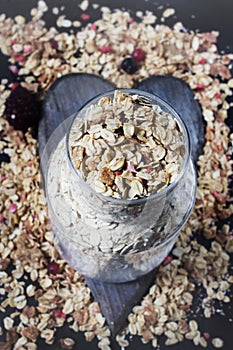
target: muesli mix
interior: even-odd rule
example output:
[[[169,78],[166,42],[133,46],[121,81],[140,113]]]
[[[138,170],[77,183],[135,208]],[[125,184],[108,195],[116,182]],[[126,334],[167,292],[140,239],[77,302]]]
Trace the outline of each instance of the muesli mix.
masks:
[[[69,132],[63,137],[54,151],[49,162],[46,176],[47,194],[49,201],[49,211],[57,244],[62,254],[72,266],[85,275],[94,278],[99,278],[109,281],[125,282],[144,274],[160,264],[171,249],[177,236],[176,232],[187,219],[194,204],[196,183],[193,165],[188,159],[189,151],[187,136],[177,115],[165,112],[150,95],[140,95],[133,92],[116,90],[91,102],[75,116]],[[162,191],[176,180],[174,186]],[[68,159],[66,145],[70,152],[70,159]],[[149,247],[154,249],[149,252]],[[87,259],[88,254],[91,259]]]
[[[84,120],[73,122],[69,138],[69,145],[72,163],[84,180],[98,192],[106,196],[122,199],[134,199],[149,196],[164,189],[176,179],[181,171],[184,162],[186,143],[185,137],[176,119],[161,109],[159,105],[150,105],[151,101],[142,96],[134,95],[130,96],[116,89],[112,101],[108,96],[100,98],[98,104],[90,105],[85,112]]]
[[[200,103],[206,124],[206,141],[203,152],[198,161],[198,187],[196,204],[190,219],[181,233],[174,249],[161,265],[154,284],[140,304],[134,307],[128,318],[128,326],[115,338],[123,348],[130,344],[130,335],[139,335],[144,343],[151,342],[153,347],[158,347],[161,335],[166,335],[165,345],[171,345],[190,338],[195,345],[206,347],[211,344],[217,348],[225,346],[220,334],[210,334],[207,321],[205,329],[201,329],[192,315],[195,292],[198,285],[203,287],[203,296],[199,306],[205,318],[210,318],[215,311],[214,302],[229,303],[233,276],[229,265],[233,247],[232,232],[227,220],[233,212],[230,202],[229,182],[232,175],[232,147],[233,137],[226,123],[230,103],[226,98],[232,94],[233,82],[231,73],[233,54],[219,53],[217,45],[218,32],[198,33],[187,31],[179,21],[171,28],[166,25],[166,18],[174,13],[173,9],[166,9],[161,19],[157,19],[154,13],[137,11],[136,15],[137,21],[132,19],[130,12],[120,10],[112,11],[105,7],[101,8],[102,17],[93,23],[88,13],[88,6],[99,7],[84,0],[81,5],[82,13],[80,20],[70,21],[57,6],[51,10],[57,18],[57,27],[47,28],[42,18],[48,7],[44,1],[38,1],[38,7],[31,10],[32,19],[28,22],[21,14],[12,19],[0,14],[0,50],[9,57],[9,68],[21,81],[20,85],[33,92],[45,92],[58,77],[71,72],[86,72],[100,75],[121,87],[132,87],[133,83],[152,75],[170,74],[186,81]],[[66,264],[55,248],[45,205],[44,193],[41,188],[37,142],[30,134],[14,130],[7,120],[4,112],[6,100],[15,85],[2,78],[0,88],[0,130],[1,136],[0,149],[10,156],[11,163],[1,163],[0,221],[1,229],[0,248],[1,312],[6,312],[0,332],[6,334],[6,339],[0,343],[1,349],[38,349],[37,341],[40,336],[47,344],[53,344],[57,328],[65,324],[77,332],[84,332],[87,342],[97,337],[99,349],[110,350],[110,333],[98,305],[93,299],[81,275]],[[72,349],[75,345],[75,338],[62,338],[59,343],[63,349]],[[197,238],[201,236],[211,240],[208,250]],[[219,228],[216,222],[223,218],[226,222]]]

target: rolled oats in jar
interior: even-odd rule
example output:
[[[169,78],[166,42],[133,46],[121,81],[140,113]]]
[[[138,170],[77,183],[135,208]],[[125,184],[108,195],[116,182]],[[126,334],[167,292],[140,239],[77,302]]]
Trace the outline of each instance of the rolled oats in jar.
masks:
[[[102,276],[112,275],[113,269],[122,270],[116,281],[129,280],[147,272],[160,263],[167,249],[160,249],[155,262],[152,258],[141,270],[138,261],[145,259],[137,256],[133,265],[133,256],[149,249],[157,248],[183,223],[193,204],[195,195],[195,177],[190,158],[189,139],[185,125],[172,107],[159,98],[139,90],[123,89],[106,93],[98,96],[88,103],[74,116],[68,133],[62,139],[50,159],[47,181],[47,190],[50,211],[53,217],[54,228],[60,250],[64,253],[64,239],[66,248],[72,241],[71,247],[76,246],[76,254],[69,251],[67,259],[73,266],[88,276],[98,278]],[[188,168],[192,175],[193,182],[190,193],[188,193],[186,177]],[[88,258],[90,254],[97,263],[93,268],[88,265]],[[63,239],[59,238],[60,225],[62,228]],[[129,271],[121,278],[124,269]],[[133,274],[131,270],[140,271]],[[149,257],[154,256],[150,251]]]

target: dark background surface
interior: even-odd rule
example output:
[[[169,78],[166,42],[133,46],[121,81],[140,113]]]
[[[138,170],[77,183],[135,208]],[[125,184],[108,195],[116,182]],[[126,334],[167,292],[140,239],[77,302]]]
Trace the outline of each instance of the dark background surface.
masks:
[[[176,10],[176,14],[164,22],[169,25],[181,20],[186,28],[192,30],[198,30],[201,32],[215,30],[220,32],[218,43],[219,50],[226,52],[233,52],[233,1],[229,0],[171,0],[170,2],[162,1],[143,0],[139,1],[133,0],[119,0],[113,1],[99,0],[89,2],[92,3],[97,3],[113,8],[121,8],[130,9],[132,12],[136,10],[151,10],[159,17],[166,7],[171,7]],[[200,326],[198,327],[204,332],[209,332],[212,337],[221,337],[224,341],[224,350],[233,350],[233,303],[223,305],[216,305],[217,313],[210,319],[205,319],[198,311],[198,305],[200,305],[201,295],[201,291],[196,296],[196,302],[192,311],[191,318],[196,318]],[[21,14],[28,19],[30,18],[30,9],[34,7],[37,1],[31,0],[0,0],[0,14],[5,12],[7,16],[12,17]],[[82,1],[66,0],[47,0],[49,8],[65,6],[65,9],[59,14],[65,14],[67,18],[72,20],[76,19],[79,20],[82,12],[78,6]],[[76,334],[67,328],[62,328],[57,331],[56,339],[69,336],[77,340],[75,349],[90,350],[97,349],[97,340],[87,344],[82,333]],[[195,347],[191,341],[185,341],[179,344],[168,347],[164,346],[163,337],[160,342],[160,349],[185,350],[199,349],[201,346]],[[0,54],[0,78],[9,78],[10,81],[14,81],[14,75],[8,70],[8,58]],[[142,344],[139,338],[133,336],[128,350],[137,350],[142,349],[148,350],[153,349],[151,344]],[[57,16],[53,15],[50,9],[45,15],[44,18],[48,27],[55,26]],[[56,341],[54,345],[47,345],[42,342],[38,343],[38,350],[57,350],[61,348]],[[100,17],[100,10],[93,10],[91,6],[86,12],[91,15],[90,22]],[[111,349],[121,349],[116,344],[112,344]],[[163,5],[164,9],[158,9],[159,5]],[[208,345],[208,349],[214,349],[212,345]],[[60,29],[65,32],[65,27]],[[231,266],[231,274],[233,273]]]

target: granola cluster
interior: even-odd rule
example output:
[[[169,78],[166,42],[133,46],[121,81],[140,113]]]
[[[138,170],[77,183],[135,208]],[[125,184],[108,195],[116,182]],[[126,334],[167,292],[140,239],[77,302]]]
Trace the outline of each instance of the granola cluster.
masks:
[[[176,119],[161,109],[159,105],[148,106],[151,102],[142,96],[132,95],[131,96],[116,90],[112,100],[108,97],[102,97],[97,104],[90,105],[85,112],[84,120],[79,120],[72,125],[69,137],[69,144],[72,162],[86,182],[98,192],[104,195],[122,199],[133,199],[147,196],[161,191],[178,178],[184,162],[186,143],[185,137]]]
[[[140,304],[135,306],[128,318],[127,328],[115,338],[123,348],[129,345],[128,335],[139,335],[144,343],[151,342],[155,349],[160,342],[160,336],[165,334],[167,345],[180,342],[184,339],[191,339],[195,345],[206,347],[211,343],[218,348],[224,346],[224,341],[219,338],[220,334],[209,334],[207,320],[205,329],[200,329],[197,321],[192,319],[193,299],[198,284],[203,290],[204,296],[198,305],[205,318],[210,318],[215,311],[215,302],[230,303],[230,290],[233,278],[229,271],[229,263],[233,248],[232,232],[227,220],[232,213],[228,185],[232,170],[232,146],[233,138],[225,121],[231,105],[226,98],[232,94],[233,82],[230,71],[233,54],[219,53],[217,45],[218,32],[199,33],[188,32],[179,21],[171,29],[164,22],[174,11],[167,8],[160,20],[150,12],[136,12],[137,22],[131,19],[130,12],[118,10],[112,12],[107,7],[102,8],[102,17],[94,22],[86,12],[77,20],[73,22],[64,16],[57,7],[52,10],[57,17],[57,27],[46,28],[42,18],[48,7],[44,1],[39,1],[38,7],[31,10],[32,19],[28,22],[21,14],[13,19],[0,14],[0,48],[3,54],[9,56],[10,70],[21,78],[23,86],[32,91],[44,93],[58,77],[71,72],[85,72],[98,74],[114,83],[119,87],[132,87],[135,80],[141,80],[151,75],[170,74],[186,81],[193,91],[201,106],[206,124],[206,142],[203,152],[198,161],[198,185],[196,205],[189,221],[181,233],[174,249],[161,265],[154,284]],[[39,160],[37,154],[37,142],[29,134],[25,135],[12,129],[4,118],[5,101],[10,91],[8,82],[2,78],[0,86],[0,131],[1,135],[0,150],[11,156],[11,164],[2,163],[0,171],[1,182],[0,221],[1,232],[0,245],[1,312],[8,312],[0,329],[0,333],[6,333],[6,339],[0,343],[1,349],[21,349],[34,350],[38,348],[36,341],[40,336],[47,344],[53,344],[57,328],[65,324],[76,332],[84,332],[87,342],[97,337],[101,349],[110,350],[110,332],[97,304],[93,300],[81,275],[69,267],[60,257],[54,245],[47,214],[44,195],[40,187]],[[119,69],[119,62],[132,53],[136,47],[143,47],[147,58],[135,74],[130,75]],[[64,338],[59,341],[63,348],[74,348],[74,339]],[[212,239],[209,250],[197,239],[197,234]],[[60,266],[56,275],[50,272],[49,266],[53,261]],[[88,24],[80,30],[69,31],[70,26],[77,28],[86,20]],[[82,11],[88,11],[88,0],[82,2]],[[225,224],[219,228],[216,223],[220,219],[226,219]]]

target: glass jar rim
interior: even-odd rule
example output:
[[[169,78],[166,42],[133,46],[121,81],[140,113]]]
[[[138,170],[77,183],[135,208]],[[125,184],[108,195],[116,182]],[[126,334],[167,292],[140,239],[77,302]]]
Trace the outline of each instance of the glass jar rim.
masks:
[[[66,149],[68,157],[68,161],[74,174],[82,181],[87,190],[91,192],[96,196],[117,205],[127,205],[131,204],[136,205],[145,203],[145,202],[159,198],[165,195],[178,185],[180,181],[184,175],[188,166],[189,161],[191,152],[190,145],[190,139],[189,132],[185,123],[182,118],[171,104],[170,104],[157,95],[146,92],[142,90],[130,88],[115,88],[99,94],[93,98],[89,100],[74,114],[73,119],[66,135]],[[79,174],[72,161],[69,146],[69,137],[74,123],[79,113],[90,105],[97,103],[100,98],[108,96],[113,95],[116,90],[129,94],[136,94],[140,96],[146,97],[151,100],[153,106],[153,103],[165,108],[168,110],[173,119],[176,119],[180,128],[184,134],[185,138],[185,155],[184,160],[181,171],[175,180],[171,183],[164,189],[159,192],[156,192],[150,195],[150,196],[133,199],[120,199],[109,196],[104,196],[103,194],[96,192],[94,188],[87,183]]]

